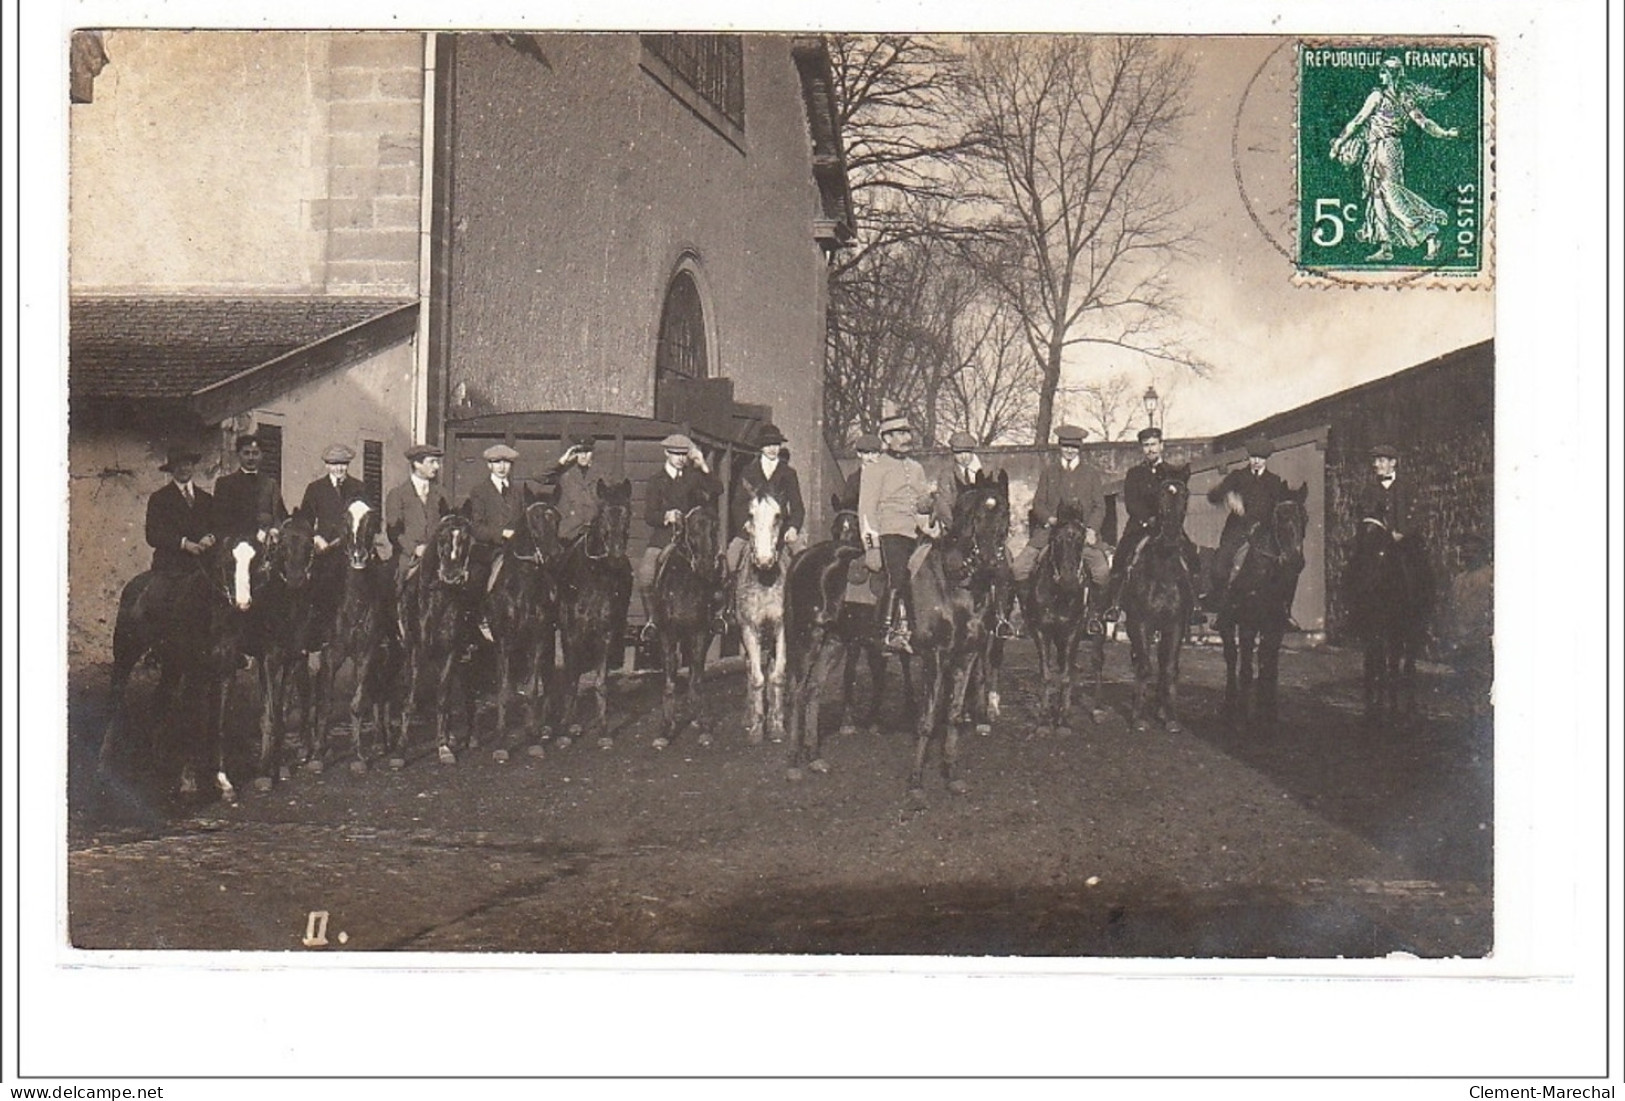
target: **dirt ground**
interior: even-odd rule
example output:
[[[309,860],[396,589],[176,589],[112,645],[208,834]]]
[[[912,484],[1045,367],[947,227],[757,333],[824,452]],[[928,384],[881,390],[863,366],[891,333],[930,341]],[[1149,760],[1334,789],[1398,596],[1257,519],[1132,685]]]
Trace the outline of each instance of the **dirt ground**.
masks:
[[[1474,712],[1466,683],[1440,666],[1423,675],[1421,720],[1377,727],[1361,722],[1358,653],[1321,647],[1284,653],[1280,724],[1271,729],[1222,718],[1223,656],[1212,646],[1185,652],[1182,733],[1131,731],[1124,717],[1130,692],[1126,644],[1108,644],[1105,720],[1093,724],[1081,707],[1071,733],[1037,733],[1032,718],[1037,671],[1030,643],[1012,643],[1007,657],[1001,721],[962,745],[968,794],[953,796],[932,769],[923,807],[905,795],[914,742],[900,699],[889,700],[882,729],[828,737],[829,774],[786,779],[787,744],[746,745],[742,726],[743,676],[735,670],[707,682],[703,719],[715,742],[702,748],[691,732],[657,751],[659,683],[647,675],[612,682],[612,748],[585,741],[500,763],[478,750],[449,767],[436,763],[426,732],[405,770],[299,772],[269,794],[255,794],[239,774],[240,803],[173,806],[99,784],[91,758],[105,713],[106,669],[81,670],[71,678],[68,882],[71,942],[79,948],[731,953],[1250,958],[1263,957],[1483,956],[1492,950],[1492,748],[1488,714]],[[312,911],[326,911],[326,944],[306,948]],[[151,682],[132,687],[135,707]]]

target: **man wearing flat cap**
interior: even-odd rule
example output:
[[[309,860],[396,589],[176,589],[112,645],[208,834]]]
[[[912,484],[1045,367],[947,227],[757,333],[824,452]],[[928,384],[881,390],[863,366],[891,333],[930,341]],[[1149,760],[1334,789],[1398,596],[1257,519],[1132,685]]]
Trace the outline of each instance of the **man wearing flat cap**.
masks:
[[[637,587],[647,616],[650,610],[649,594],[661,553],[670,544],[674,525],[692,508],[712,505],[722,493],[721,484],[713,474],[704,455],[690,438],[682,434],[671,434],[661,441],[666,463],[650,479],[645,488],[645,521],[649,529],[649,540],[636,572]]]
[[[559,537],[565,541],[572,541],[588,527],[596,515],[597,499],[591,473],[595,447],[594,436],[581,435],[573,438],[561,455],[554,467],[543,475],[542,484],[549,492],[549,500],[560,513]]]
[[[342,444],[333,444],[323,452],[322,459],[326,467],[326,474],[306,485],[300,507],[301,513],[311,521],[316,552],[311,573],[313,619],[317,644],[325,645],[342,596],[344,573],[343,556],[334,549],[340,545],[347,527],[347,510],[351,504],[365,497],[365,485],[348,474],[348,467],[355,457],[354,450]]]
[[[1224,505],[1229,512],[1213,559],[1209,590],[1203,605],[1210,611],[1218,611],[1223,620],[1229,585],[1244,562],[1247,537],[1253,525],[1272,516],[1276,504],[1287,496],[1286,483],[1266,466],[1273,453],[1273,443],[1262,435],[1246,442],[1247,468],[1231,471],[1206,494],[1210,503]]]
[[[428,444],[416,444],[404,451],[410,470],[407,480],[388,491],[384,504],[384,532],[393,548],[396,571],[396,590],[400,633],[404,640],[416,618],[416,609],[412,605],[411,589],[407,583],[418,568],[442,516],[452,510],[450,501],[439,481],[444,453],[440,447]]]
[[[798,475],[784,454],[785,437],[774,424],[763,425],[756,438],[760,456],[740,469],[732,495],[730,524],[733,534],[726,551],[726,573],[724,581],[724,620],[731,621],[734,617],[734,586],[732,581],[745,557],[750,504],[757,493],[765,490],[773,495],[785,508],[784,543],[795,554],[801,549],[801,535],[805,520],[805,508]]]
[[[487,447],[482,454],[489,472],[487,477],[475,483],[463,501],[461,511],[469,519],[474,541],[470,561],[474,591],[482,593],[493,584],[500,569],[504,551],[524,524],[524,510],[528,503],[523,487],[513,480],[512,469],[519,452],[507,444],[499,443]],[[481,633],[489,636],[488,626],[481,621]]]
[[[1122,586],[1128,570],[1153,525],[1159,510],[1165,472],[1163,431],[1150,425],[1136,434],[1144,458],[1126,472],[1122,494],[1127,518],[1112,561],[1111,576],[1105,599],[1107,618],[1115,618]],[[1194,580],[1198,569],[1195,547],[1186,536],[1188,564]]]
[[[1372,476],[1360,486],[1355,496],[1355,508],[1357,521],[1374,520],[1384,525],[1397,542],[1417,534],[1413,487],[1409,479],[1400,476],[1398,472],[1399,456],[1397,449],[1387,443],[1371,447]]]
[[[150,579],[138,599],[138,612],[150,621],[161,622],[171,616],[176,585],[199,565],[204,555],[216,544],[212,495],[193,484],[194,469],[201,457],[197,451],[174,446],[158,469],[171,479],[149,497],[145,520],[145,538],[153,553]]]
[[[1049,543],[1052,531],[1061,521],[1063,513],[1077,518],[1083,523],[1085,544],[1081,557],[1090,584],[1104,586],[1109,580],[1109,564],[1099,535],[1105,514],[1104,486],[1099,470],[1082,458],[1082,445],[1088,431],[1075,425],[1064,425],[1055,430],[1059,454],[1047,460],[1041,470],[1030,510],[1033,531],[1026,546],[1014,561],[1014,577],[1020,583],[1029,577],[1039,554]],[[1091,613],[1089,630],[1099,633],[1099,617]]]
[[[885,646],[890,649],[912,654],[911,631],[914,615],[908,565],[920,532],[930,530],[930,504],[931,484],[919,462],[910,455],[913,439],[912,428],[906,416],[894,415],[881,421],[879,433],[883,449],[873,465],[864,469],[859,492],[859,521],[866,549],[866,561],[871,572],[884,571],[887,581]]]
[[[239,470],[216,479],[214,490],[215,530],[221,541],[251,540],[263,544],[267,532],[287,518],[278,480],[260,471],[263,452],[258,436],[243,433],[234,441]]]

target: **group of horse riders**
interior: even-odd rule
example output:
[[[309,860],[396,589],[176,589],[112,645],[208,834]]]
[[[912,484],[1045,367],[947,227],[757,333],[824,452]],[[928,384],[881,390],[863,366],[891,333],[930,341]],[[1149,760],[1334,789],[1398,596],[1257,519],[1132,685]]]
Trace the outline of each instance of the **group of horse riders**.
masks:
[[[898,414],[855,442],[861,465],[850,475],[836,504],[858,515],[868,571],[884,576],[886,645],[893,650],[911,650],[909,564],[921,536],[941,537],[960,489],[990,475],[970,434],[956,431],[949,441],[954,462],[934,486],[912,453],[914,438],[910,420]],[[1086,429],[1066,424],[1056,430],[1057,450],[1042,466],[1029,515],[1031,534],[1025,549],[997,566],[999,632],[1013,635],[1014,596],[1064,515],[1078,518],[1084,526],[1084,565],[1091,583],[1104,589],[1104,614],[1090,622],[1091,631],[1116,616],[1123,579],[1157,516],[1165,469],[1162,430],[1150,426],[1137,433],[1143,459],[1127,472],[1122,492],[1128,520],[1114,555],[1109,557],[1101,535],[1106,506],[1101,473],[1082,458]],[[246,539],[260,541],[287,516],[277,479],[262,472],[263,450],[255,434],[243,434],[235,442],[238,469],[217,479],[213,495],[193,482],[200,454],[175,448],[160,469],[172,479],[148,501],[145,532],[153,553],[153,578],[142,598],[161,610],[173,584],[217,543]],[[474,529],[476,577],[483,588],[524,523],[524,508],[535,499],[548,500],[560,513],[559,537],[569,543],[590,524],[598,507],[591,475],[595,438],[575,437],[550,470],[524,486],[511,476],[519,453],[504,443],[483,451],[490,475],[472,486],[460,508]],[[723,489],[706,456],[688,436],[673,433],[661,442],[665,462],[645,487],[645,520],[651,534],[635,575],[646,609],[657,566],[683,516],[695,507],[714,507]],[[1287,495],[1286,483],[1267,466],[1274,449],[1267,438],[1247,442],[1247,466],[1228,472],[1206,497],[1229,511],[1206,581],[1203,606],[1223,616],[1228,588],[1245,558],[1249,528]],[[785,542],[792,554],[804,548],[805,506],[783,433],[769,423],[758,433],[757,456],[738,473],[719,600],[720,629],[731,615],[731,578],[744,558],[748,502],[760,489],[770,491],[786,509]],[[416,444],[405,451],[410,474],[384,497],[383,531],[395,554],[397,583],[403,589],[452,502],[439,482],[445,452],[431,444]],[[311,581],[332,605],[344,577],[341,556],[330,552],[343,540],[349,506],[365,497],[365,484],[348,473],[356,453],[345,445],[332,445],[321,455],[327,472],[306,487],[299,508],[311,524],[317,553]],[[1398,473],[1398,450],[1385,444],[1371,448],[1372,474],[1355,492],[1356,517],[1381,523],[1397,541],[1415,534],[1413,489]],[[1187,539],[1187,569],[1201,578],[1195,546]]]

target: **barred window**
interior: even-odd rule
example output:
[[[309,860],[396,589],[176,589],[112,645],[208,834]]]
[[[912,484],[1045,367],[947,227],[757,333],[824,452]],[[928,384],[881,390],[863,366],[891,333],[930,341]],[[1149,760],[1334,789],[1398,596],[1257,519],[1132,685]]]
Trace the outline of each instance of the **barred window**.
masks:
[[[283,443],[283,429],[281,425],[263,422],[256,422],[254,432],[260,443],[262,454],[260,469],[261,473],[275,480],[280,490],[282,473]]]
[[[363,473],[364,499],[374,510],[381,510],[383,501],[384,456],[382,441],[363,440]]]
[[[744,79],[741,35],[730,34],[652,33],[639,35],[644,47],[736,128],[744,129]]]
[[[708,374],[708,363],[703,306],[697,285],[689,271],[679,271],[669,287],[662,313],[657,350],[657,377],[705,378]]]

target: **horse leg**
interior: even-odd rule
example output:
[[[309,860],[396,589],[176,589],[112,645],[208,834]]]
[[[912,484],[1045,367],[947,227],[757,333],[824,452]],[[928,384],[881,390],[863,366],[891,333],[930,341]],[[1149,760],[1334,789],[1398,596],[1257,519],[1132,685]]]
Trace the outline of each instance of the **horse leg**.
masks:
[[[1107,713],[1104,706],[1103,693],[1103,673],[1105,661],[1105,635],[1092,636],[1090,643],[1090,658],[1092,683],[1091,706],[1091,719],[1097,725],[1104,720]]]
[[[1184,729],[1177,716],[1177,688],[1179,676],[1179,663],[1185,626],[1181,624],[1164,631],[1160,639],[1159,682],[1158,690],[1162,708],[1165,729],[1170,733],[1180,733]]]
[[[218,687],[212,714],[205,730],[208,741],[204,744],[208,751],[204,764],[213,768],[215,784],[221,800],[228,803],[235,803],[237,798],[235,789],[227,775],[225,761],[226,731],[229,696],[233,678],[231,670],[235,669],[236,663],[234,659],[227,665],[224,661],[218,675]]]
[[[1243,711],[1256,713],[1256,697],[1255,656],[1257,649],[1258,638],[1256,629],[1252,625],[1242,626],[1236,628],[1240,637],[1240,662],[1239,689]]]
[[[1258,665],[1257,698],[1259,715],[1267,721],[1273,722],[1277,715],[1277,696],[1280,652],[1282,637],[1278,630],[1270,628],[1260,632],[1258,644]]]
[[[440,660],[440,668],[437,674],[435,688],[436,712],[436,751],[439,762],[448,765],[456,765],[456,757],[448,741],[448,713],[451,683],[458,660],[457,647],[451,646]],[[469,686],[465,677],[465,696]]]
[[[1056,671],[1054,667],[1054,646],[1048,626],[1036,617],[1028,621],[1034,641],[1037,654],[1040,683],[1040,702],[1038,710],[1038,724],[1033,732],[1042,738],[1050,733],[1054,722],[1054,706]]]
[[[1004,640],[995,633],[991,636],[988,647],[986,667],[983,674],[985,717],[989,726],[1000,717],[1001,709],[1000,683],[1004,648]]]
[[[859,648],[851,641],[843,641],[841,645],[842,687],[837,710],[837,731],[842,735],[850,735],[856,733],[856,726],[851,722],[852,710],[852,698],[855,686]],[[871,714],[871,724],[876,716]]]
[[[1153,674],[1149,632],[1143,624],[1133,624],[1130,629],[1131,658],[1135,677],[1135,686],[1131,705],[1130,722],[1134,729],[1141,731],[1150,729],[1145,714],[1145,700]]]
[[[760,744],[763,739],[765,679],[760,639],[755,624],[743,624],[741,630],[742,643],[746,652],[748,677],[745,726],[747,743]]]
[[[598,732],[597,744],[600,749],[612,748],[612,740],[607,728],[607,674],[612,650],[619,644],[619,639],[605,638],[600,649],[593,682],[594,698],[596,707],[595,728]]]
[[[967,724],[967,706],[969,702],[971,683],[976,674],[979,657],[962,655],[956,663],[953,671],[952,692],[945,729],[943,757],[943,769],[949,791],[960,795],[968,793],[968,786],[960,775],[958,753],[960,733]]]
[[[279,710],[280,654],[269,648],[257,659],[257,681],[259,692],[259,748],[256,772],[253,784],[256,791],[265,792],[272,788],[275,776],[273,759],[278,725],[276,721]]]
[[[353,663],[355,681],[349,701],[349,713],[354,757],[350,765],[351,771],[359,774],[367,771],[362,731],[362,715],[368,702],[375,662],[375,651],[370,648]]]
[[[812,660],[810,674],[802,689],[805,704],[803,722],[803,742],[808,760],[808,767],[813,771],[823,773],[830,769],[822,754],[820,718],[821,700],[823,689],[833,668],[843,649],[839,641],[826,637],[819,641]]]
[[[767,673],[767,726],[770,739],[776,743],[782,742],[785,736],[784,702],[787,668],[786,637],[782,620],[772,624],[774,639],[773,659],[771,668]]]
[[[676,725],[676,684],[679,668],[679,643],[674,631],[662,631],[658,637],[661,652],[663,675],[662,698],[662,723],[660,735],[652,742],[655,749],[665,749],[675,737]]]
[[[923,773],[929,742],[934,732],[936,718],[944,696],[945,666],[941,655],[933,650],[929,650],[925,659],[926,696],[924,705],[919,712],[916,724],[916,744],[914,764],[909,780],[909,796],[917,802],[924,802]]]
[[[1226,668],[1225,711],[1232,716],[1241,717],[1245,716],[1245,698],[1240,694],[1238,673],[1240,660],[1239,632],[1234,622],[1224,624],[1221,634]]]

